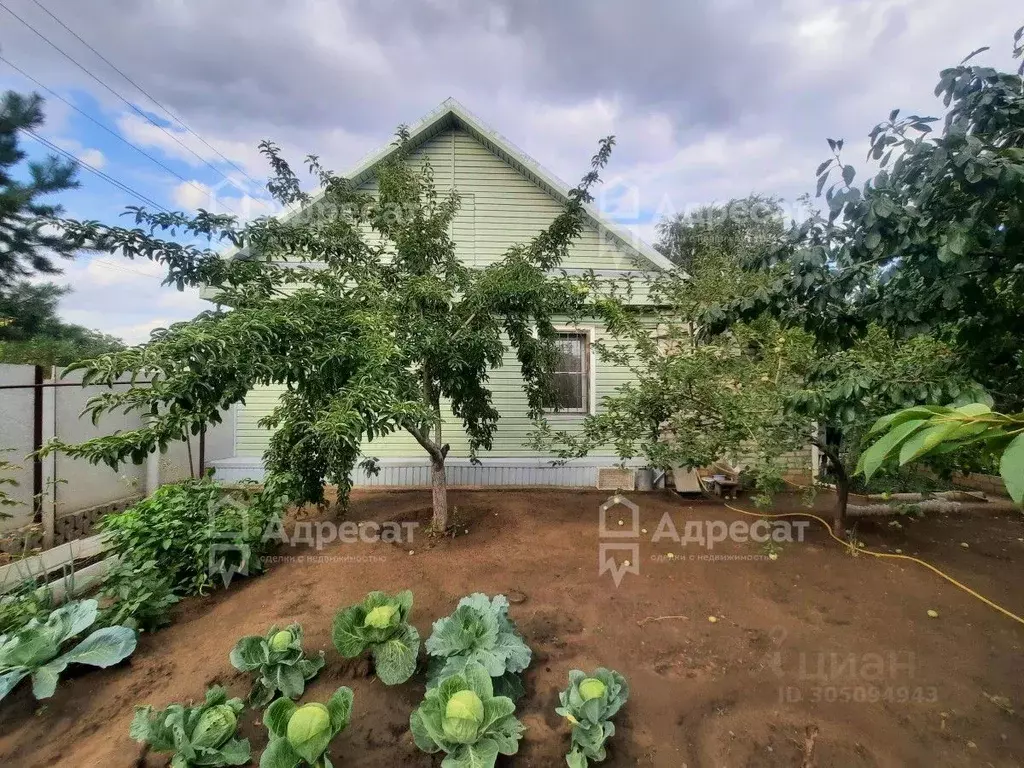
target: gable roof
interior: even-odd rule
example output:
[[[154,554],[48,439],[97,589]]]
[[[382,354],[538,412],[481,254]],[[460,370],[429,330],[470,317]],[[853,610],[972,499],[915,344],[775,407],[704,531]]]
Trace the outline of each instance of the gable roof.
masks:
[[[561,203],[567,200],[570,187],[503,136],[486,125],[455,99],[449,98],[409,128],[408,147],[413,150],[440,133],[453,129],[463,129],[489,150]],[[591,223],[614,240],[625,251],[658,269],[673,269],[675,264],[651,246],[605,218],[591,204],[585,204],[584,210]],[[356,187],[372,178],[377,167],[399,148],[391,142],[366,156],[343,176]],[[276,215],[277,219],[286,220],[297,214],[304,206],[294,203]],[[310,196],[310,200],[305,205],[315,205],[324,193],[319,190]],[[231,256],[239,252],[231,247],[225,255]]]

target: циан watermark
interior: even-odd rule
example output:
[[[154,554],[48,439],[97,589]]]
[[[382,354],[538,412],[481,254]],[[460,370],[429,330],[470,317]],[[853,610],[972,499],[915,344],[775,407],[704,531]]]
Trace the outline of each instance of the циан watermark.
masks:
[[[889,702],[897,704],[936,703],[939,698],[937,686],[924,684],[920,681],[916,655],[913,650],[899,649],[886,649],[864,652],[810,651],[803,650],[786,653],[782,646],[786,636],[785,629],[778,628],[769,633],[777,648],[766,656],[766,664],[777,678],[788,680],[778,688],[778,700],[780,704],[807,703],[870,703]]]

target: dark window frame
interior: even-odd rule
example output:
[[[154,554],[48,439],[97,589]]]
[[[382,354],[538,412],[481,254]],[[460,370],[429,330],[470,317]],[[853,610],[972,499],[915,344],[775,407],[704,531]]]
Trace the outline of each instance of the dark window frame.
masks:
[[[579,378],[580,382],[581,398],[581,406],[565,406],[560,402],[558,409],[552,411],[550,415],[557,416],[561,415],[572,416],[587,415],[591,413],[591,380],[592,372],[591,349],[591,335],[587,330],[560,329],[555,332],[558,338],[578,339],[581,343],[581,352],[580,357],[581,367],[580,371],[572,370],[561,370],[563,366],[557,363],[553,375],[558,376],[574,376]]]

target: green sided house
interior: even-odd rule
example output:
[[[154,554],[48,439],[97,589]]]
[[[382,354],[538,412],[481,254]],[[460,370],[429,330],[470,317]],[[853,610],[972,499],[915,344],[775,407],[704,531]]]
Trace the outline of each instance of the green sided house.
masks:
[[[452,228],[458,254],[471,266],[499,261],[511,245],[527,241],[550,223],[563,207],[569,187],[451,98],[410,129],[411,162],[430,161],[437,189],[456,188],[462,205]],[[489,384],[500,416],[492,450],[479,456],[479,463],[472,464],[460,423],[453,416],[445,424],[446,439],[452,446],[446,461],[448,486],[489,486],[493,485],[598,487],[602,479],[612,487],[631,487],[622,480],[620,462],[611,449],[556,467],[550,457],[525,446],[531,427],[517,359],[511,352],[501,367],[491,372]],[[598,360],[592,344],[606,333],[594,324],[561,328],[561,359],[557,376],[562,410],[550,417],[557,427],[570,429],[587,415],[600,409],[603,396],[613,393],[629,377],[629,372]],[[588,208],[588,226],[560,268],[581,273],[591,270],[604,279],[624,278],[642,284],[645,275],[673,266],[664,256]],[[228,481],[263,478],[262,456],[271,434],[257,424],[274,406],[281,389],[267,388],[251,392],[245,403],[234,408],[234,456],[212,462],[218,477]],[[379,459],[380,474],[372,476],[357,468],[353,479],[356,486],[430,486],[429,457],[408,433],[400,432],[363,446],[363,454]],[[372,193],[376,184],[375,169],[395,149],[390,143],[344,175],[363,190]]]

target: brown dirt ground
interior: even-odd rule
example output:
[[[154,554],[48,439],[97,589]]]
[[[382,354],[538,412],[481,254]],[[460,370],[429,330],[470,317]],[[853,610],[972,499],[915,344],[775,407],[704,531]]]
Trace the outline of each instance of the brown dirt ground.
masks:
[[[327,650],[328,665],[307,688],[306,700],[323,700],[342,683],[355,690],[354,722],[331,747],[336,766],[436,766],[440,760],[417,752],[408,733],[408,716],[423,694],[423,677],[389,690],[368,674],[368,664],[341,659],[330,644],[331,618],[339,608],[359,600],[370,589],[415,591],[413,619],[422,636],[468,592],[522,593],[512,615],[535,654],[518,714],[528,728],[517,756],[500,759],[499,765],[562,766],[569,733],[553,710],[569,669],[608,666],[623,672],[633,688],[605,765],[717,768],[803,766],[805,729],[818,728],[813,766],[849,768],[912,766],[1019,766],[1024,764],[1024,679],[1020,673],[1024,628],[918,566],[850,556],[815,527],[803,543],[785,544],[777,560],[689,560],[704,549],[649,539],[666,511],[682,533],[685,519],[736,521],[741,515],[704,500],[682,500],[667,493],[635,494],[644,528],[639,575],[627,574],[619,588],[598,571],[598,508],[606,496],[592,491],[452,491],[450,500],[469,533],[428,547],[421,537],[412,553],[386,543],[332,544],[320,553],[285,546],[279,553],[293,557],[258,578],[234,582],[228,590],[178,605],[173,626],[142,638],[134,656],[120,668],[73,674],[42,707],[21,687],[0,707],[0,766],[163,766],[158,756],[143,756],[127,734],[133,706],[196,699],[215,681],[244,697],[249,684],[227,661],[236,638],[297,620],[305,627],[308,648]],[[883,522],[860,525],[859,537],[870,547],[918,554],[1014,612],[1023,614],[1024,515],[1005,512],[937,517],[893,527]],[[429,520],[429,491],[355,493],[349,519]],[[258,713],[246,710],[242,727],[258,755],[266,741]],[[715,555],[764,555],[756,543],[723,543],[714,548]],[[826,680],[815,677],[821,659]],[[300,561],[313,553],[324,561]]]

